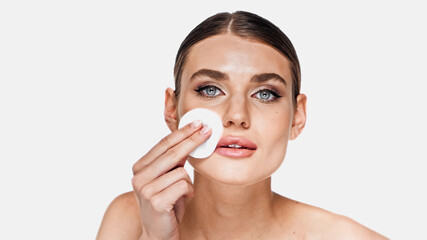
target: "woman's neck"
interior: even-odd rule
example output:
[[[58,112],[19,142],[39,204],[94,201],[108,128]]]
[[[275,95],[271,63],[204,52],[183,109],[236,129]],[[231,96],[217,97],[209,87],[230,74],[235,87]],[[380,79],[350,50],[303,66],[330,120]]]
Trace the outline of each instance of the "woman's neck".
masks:
[[[180,231],[183,239],[238,239],[242,238],[247,239],[265,239],[260,235],[268,233],[270,229],[274,228],[275,210],[275,199],[271,187],[271,178],[266,179],[258,183],[249,186],[241,187],[226,185],[212,181],[200,175],[198,172],[194,171],[194,178],[195,198],[187,200],[185,214],[180,226]]]

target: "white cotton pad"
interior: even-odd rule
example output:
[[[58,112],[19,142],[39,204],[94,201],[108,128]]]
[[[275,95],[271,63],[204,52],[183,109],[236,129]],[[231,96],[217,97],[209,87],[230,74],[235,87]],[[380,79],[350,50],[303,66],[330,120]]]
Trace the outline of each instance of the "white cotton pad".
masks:
[[[223,129],[222,121],[220,117],[215,113],[209,110],[201,108],[197,108],[190,111],[185,114],[181,119],[179,124],[179,128],[195,120],[200,120],[204,125],[208,125],[212,129],[212,133],[210,137],[206,141],[200,145],[192,152],[189,155],[195,158],[207,158],[215,151],[217,143],[222,135]]]

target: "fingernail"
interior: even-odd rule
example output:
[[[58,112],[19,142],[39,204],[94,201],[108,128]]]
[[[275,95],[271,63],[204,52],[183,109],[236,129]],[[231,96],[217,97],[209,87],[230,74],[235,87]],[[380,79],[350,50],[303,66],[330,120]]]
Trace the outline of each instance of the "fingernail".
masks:
[[[204,125],[200,132],[202,135],[206,135],[209,131],[211,129],[208,125]]]
[[[191,127],[195,129],[200,127],[202,123],[200,120],[196,120],[191,123]]]

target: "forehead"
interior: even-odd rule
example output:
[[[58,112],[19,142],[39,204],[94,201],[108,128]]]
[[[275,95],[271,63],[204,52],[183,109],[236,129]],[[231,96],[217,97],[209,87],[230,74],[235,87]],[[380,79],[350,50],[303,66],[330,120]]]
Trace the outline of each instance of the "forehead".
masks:
[[[268,45],[263,43],[246,39],[230,34],[222,34],[208,38],[198,43],[191,48],[187,58],[187,61],[184,67],[182,77],[183,80],[187,79],[195,72],[201,69],[211,69],[227,73],[231,78],[236,77],[249,77],[255,74],[266,73],[274,73],[278,74],[288,82],[288,86],[291,86],[291,73],[290,64],[287,58],[282,55],[279,51]]]

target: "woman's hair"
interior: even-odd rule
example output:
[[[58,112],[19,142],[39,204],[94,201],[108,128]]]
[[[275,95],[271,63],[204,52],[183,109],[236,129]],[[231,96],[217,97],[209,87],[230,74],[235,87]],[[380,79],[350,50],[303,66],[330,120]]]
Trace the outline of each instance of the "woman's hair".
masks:
[[[182,72],[186,62],[187,57],[192,46],[203,40],[212,36],[227,33],[231,33],[242,38],[250,39],[264,43],[274,48],[283,54],[290,62],[292,74],[293,89],[292,90],[294,107],[296,104],[296,99],[300,92],[301,80],[300,64],[295,50],[290,40],[279,28],[269,21],[253,13],[242,11],[238,11],[233,13],[219,13],[208,18],[193,29],[183,41],[177,53],[174,69],[175,87],[175,95],[178,99],[180,92]]]

